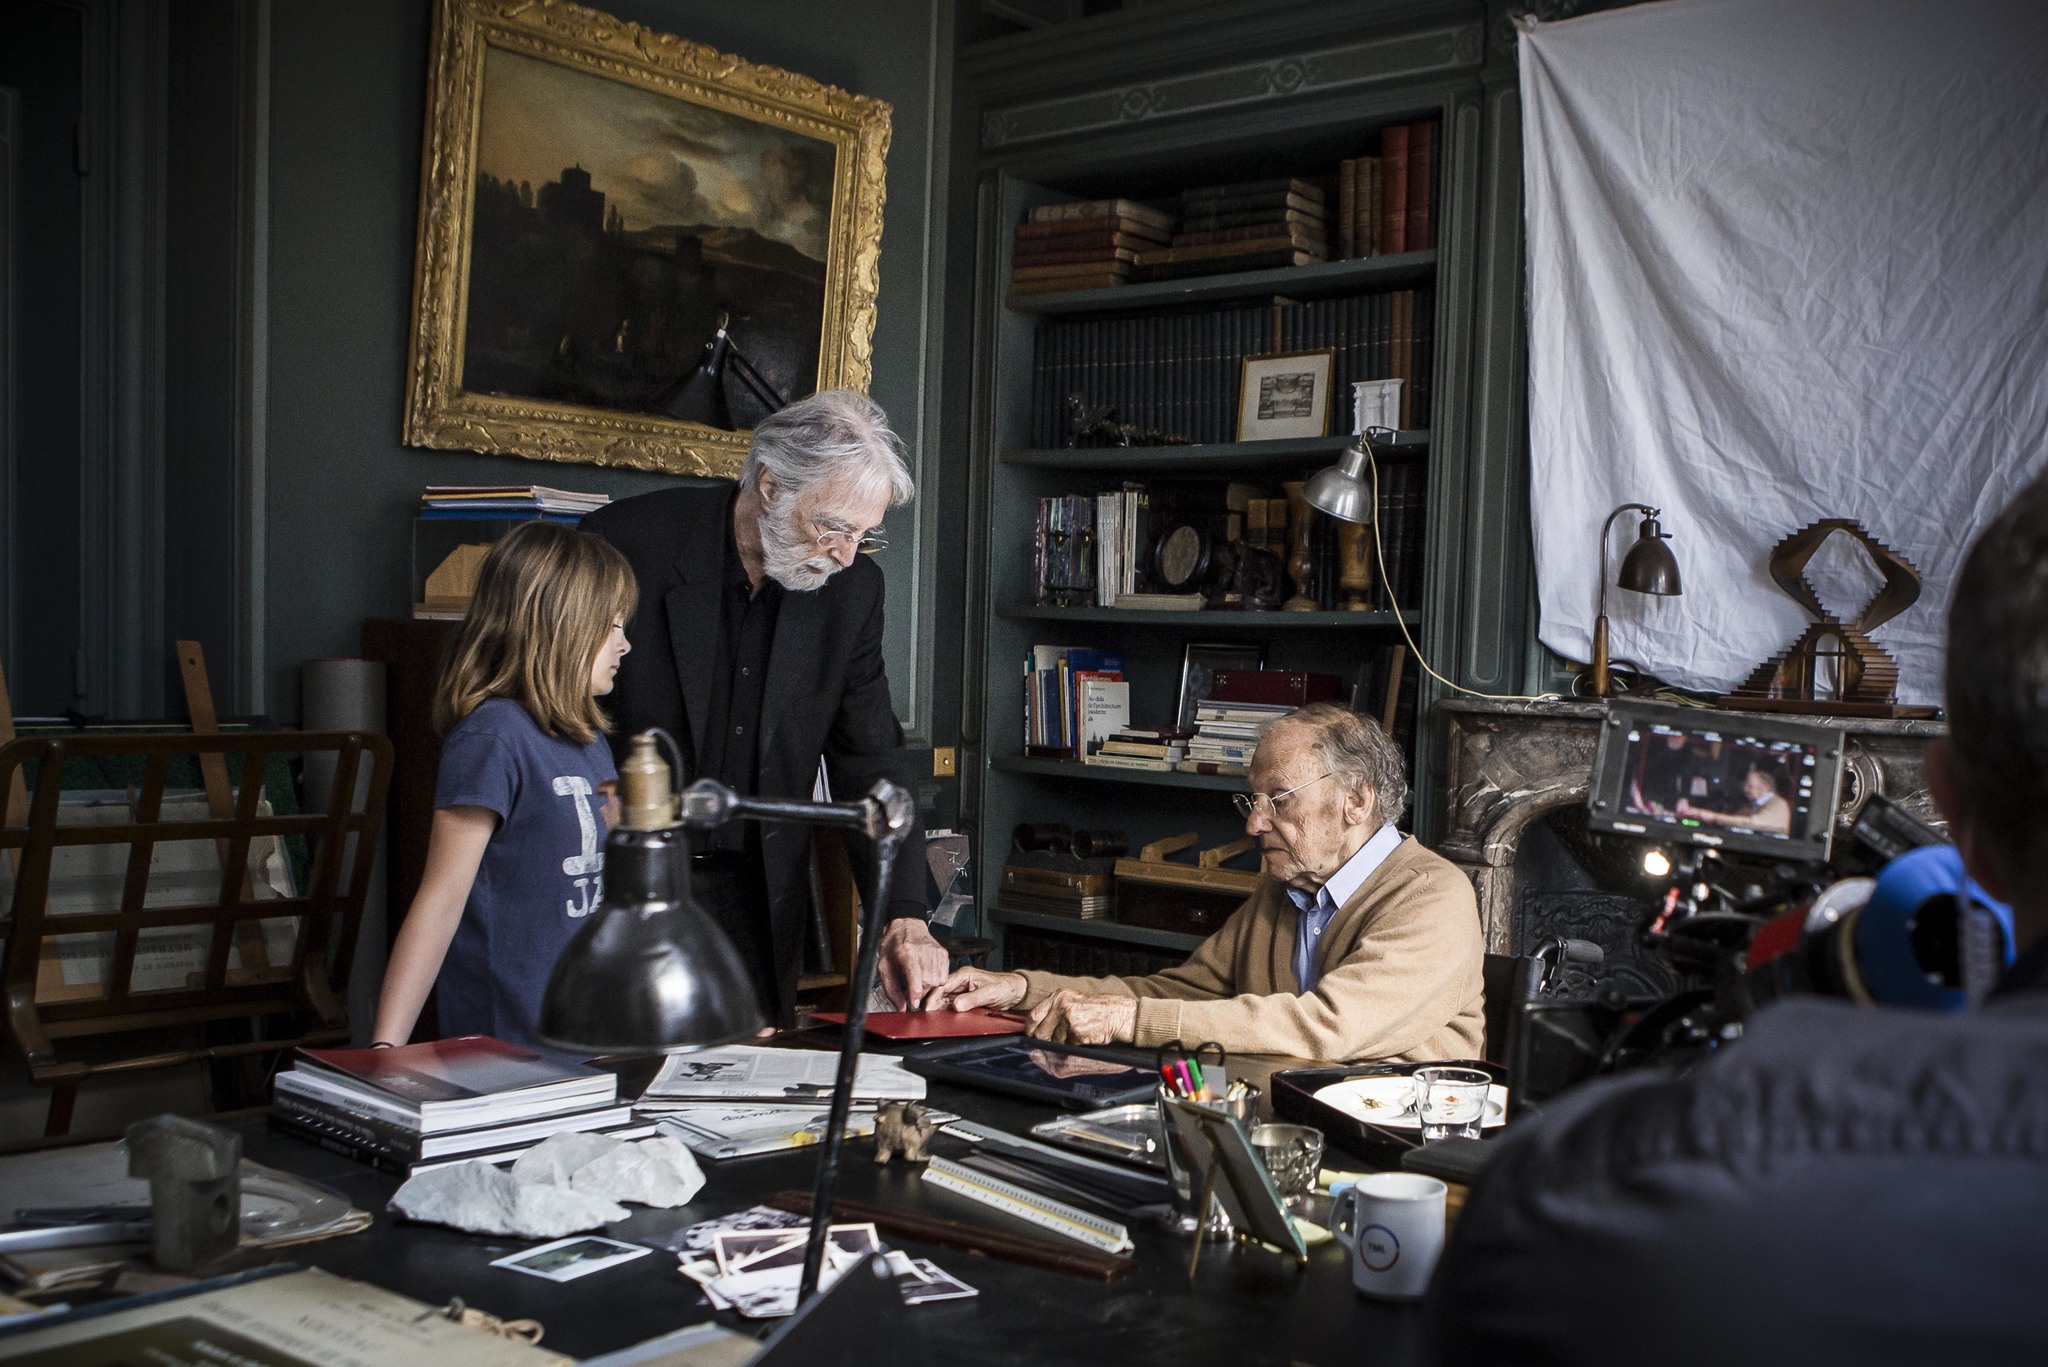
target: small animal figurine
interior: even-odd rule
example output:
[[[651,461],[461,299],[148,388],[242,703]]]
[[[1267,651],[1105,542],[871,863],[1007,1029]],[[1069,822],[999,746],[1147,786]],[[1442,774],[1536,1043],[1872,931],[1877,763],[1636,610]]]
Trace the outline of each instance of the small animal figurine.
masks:
[[[938,1127],[924,1106],[915,1102],[893,1101],[882,1105],[877,1114],[875,1137],[875,1162],[886,1165],[894,1156],[917,1165],[930,1160],[929,1143]]]
[[[1187,437],[1118,421],[1118,410],[1112,405],[1090,405],[1079,393],[1072,393],[1066,399],[1070,435],[1068,445],[1075,448],[1093,448],[1110,446],[1188,445]]]

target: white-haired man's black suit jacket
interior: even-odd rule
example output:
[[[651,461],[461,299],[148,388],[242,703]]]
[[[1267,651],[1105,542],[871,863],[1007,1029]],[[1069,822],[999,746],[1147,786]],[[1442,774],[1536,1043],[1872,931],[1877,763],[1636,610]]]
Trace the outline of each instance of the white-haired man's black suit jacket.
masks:
[[[836,800],[856,799],[884,776],[914,795],[917,778],[905,752],[882,659],[884,576],[868,556],[860,556],[814,591],[785,593],[778,609],[763,695],[758,741],[758,796],[809,799],[822,755]],[[608,700],[614,749],[622,754],[629,737],[653,725],[669,730],[693,757],[706,752],[705,730],[718,648],[724,546],[736,487],[730,480],[649,493],[616,502],[584,518],[582,528],[601,535],[624,553],[638,578],[639,603],[627,632],[631,644]],[[809,829],[789,823],[765,823],[760,832],[781,1001],[770,1008],[785,1018],[793,1001],[809,907]],[[919,823],[901,848],[886,901],[888,915],[924,915],[925,840]],[[860,838],[848,838],[848,851],[863,890],[872,879],[871,851]]]

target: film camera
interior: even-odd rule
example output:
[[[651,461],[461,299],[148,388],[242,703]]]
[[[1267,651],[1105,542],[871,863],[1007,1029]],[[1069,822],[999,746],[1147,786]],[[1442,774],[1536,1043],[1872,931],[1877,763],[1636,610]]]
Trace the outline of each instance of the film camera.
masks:
[[[1789,719],[1741,717],[1675,706],[1625,702],[1614,705],[1604,724],[1588,806],[1590,829],[1640,841],[1643,872],[1661,883],[1661,896],[1637,935],[1672,966],[1684,986],[1662,999],[1632,999],[1596,983],[1597,966],[1562,945],[1546,946],[1546,989],[1525,1008],[1510,1065],[1534,1100],[1595,1073],[1648,1063],[1681,1064],[1736,1038],[1755,1009],[1790,994],[1828,995],[1870,1004],[1956,1011],[1986,994],[2010,958],[2011,916],[1965,876],[1956,852],[1937,831],[1882,795],[1872,795],[1845,831],[1838,824],[1845,739],[1831,728]]]

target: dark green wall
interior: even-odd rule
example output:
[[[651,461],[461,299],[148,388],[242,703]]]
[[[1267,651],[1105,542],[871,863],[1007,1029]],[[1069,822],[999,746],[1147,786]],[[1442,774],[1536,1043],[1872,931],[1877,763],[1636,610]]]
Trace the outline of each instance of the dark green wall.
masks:
[[[401,446],[429,25],[425,0],[361,0],[347,5],[274,4],[272,11],[267,511],[267,712],[288,722],[299,715],[299,667],[305,659],[357,653],[360,620],[409,610],[409,517],[423,484],[538,482],[627,496],[666,484],[664,476],[468,453],[412,450]],[[922,485],[918,504],[890,517],[888,661],[899,713],[916,733],[932,738],[935,642],[950,637],[957,660],[958,608],[939,623],[934,612],[939,576],[930,551],[945,494],[937,456],[936,375],[943,240],[933,219],[933,195],[942,196],[953,37],[949,0],[757,0],[742,6],[642,0],[602,6],[621,17],[888,101],[893,107],[872,390],[906,440]]]

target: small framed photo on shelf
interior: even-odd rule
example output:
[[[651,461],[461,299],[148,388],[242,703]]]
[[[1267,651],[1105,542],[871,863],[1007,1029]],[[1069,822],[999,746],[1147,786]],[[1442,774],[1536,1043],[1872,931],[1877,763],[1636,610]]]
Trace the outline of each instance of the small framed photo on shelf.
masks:
[[[1352,385],[1354,412],[1352,432],[1363,433],[1375,428],[1398,430],[1401,408],[1402,378],[1357,381]]]
[[[1243,358],[1236,440],[1250,441],[1327,436],[1329,430],[1334,351],[1327,349]]]
[[[1183,670],[1180,688],[1177,726],[1183,730],[1193,730],[1197,705],[1210,697],[1216,671],[1221,670],[1259,670],[1264,666],[1264,648],[1256,645],[1221,643],[1190,643],[1185,646]]]

